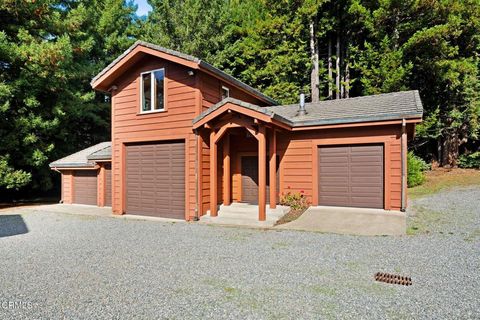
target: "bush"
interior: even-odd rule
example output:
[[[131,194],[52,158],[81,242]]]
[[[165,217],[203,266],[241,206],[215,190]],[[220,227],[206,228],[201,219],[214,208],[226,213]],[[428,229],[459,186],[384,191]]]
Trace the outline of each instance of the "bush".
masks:
[[[412,187],[420,185],[425,181],[424,171],[429,170],[430,166],[422,159],[414,154],[411,150],[407,155],[407,167],[408,171],[407,178],[407,183],[408,187]]]
[[[480,151],[478,151],[468,155],[464,155],[460,156],[458,163],[458,166],[462,168],[480,168]]]
[[[299,192],[293,193],[289,191],[285,194],[282,193],[281,197],[280,198],[280,204],[283,205],[291,207],[291,209],[296,210],[301,210],[306,209],[309,205],[309,201],[308,201],[306,196],[303,191]]]

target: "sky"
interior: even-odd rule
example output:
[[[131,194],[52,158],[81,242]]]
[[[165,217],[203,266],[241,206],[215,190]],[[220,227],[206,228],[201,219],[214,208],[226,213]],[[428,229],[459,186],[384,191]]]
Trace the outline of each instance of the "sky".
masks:
[[[152,8],[147,2],[147,0],[134,0],[134,2],[138,5],[137,14],[139,16],[147,15],[148,13]]]

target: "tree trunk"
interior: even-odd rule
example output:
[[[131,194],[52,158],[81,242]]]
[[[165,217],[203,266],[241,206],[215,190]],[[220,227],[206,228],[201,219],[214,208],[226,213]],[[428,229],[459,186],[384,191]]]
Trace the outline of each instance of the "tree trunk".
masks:
[[[345,69],[344,73],[345,79],[344,83],[345,87],[345,91],[344,98],[349,98],[349,92],[350,86],[349,82],[350,82],[349,63],[348,50],[346,50],[345,59]]]
[[[341,34],[337,33],[336,50],[336,99],[340,99],[340,55],[340,35]]]
[[[441,162],[442,166],[447,168],[452,167],[456,167],[459,155],[460,139],[457,130],[453,129],[454,130],[446,130],[442,143],[442,158]]]
[[[345,42],[345,37],[342,37],[341,39],[341,43],[340,48],[341,46],[340,64],[341,71],[345,71],[341,68],[345,66],[345,55],[346,57],[345,45],[344,40]],[[346,72],[342,72],[341,75],[340,92],[341,90],[340,96],[341,98],[345,98],[345,73]]]
[[[327,59],[328,71],[328,99],[332,99],[333,98],[332,87],[333,78],[332,77],[332,42],[330,36],[328,38],[328,55]]]
[[[311,58],[312,62],[311,79],[311,102],[319,102],[319,62],[318,45],[316,37],[315,26],[315,19],[312,19],[310,26],[310,40]]]

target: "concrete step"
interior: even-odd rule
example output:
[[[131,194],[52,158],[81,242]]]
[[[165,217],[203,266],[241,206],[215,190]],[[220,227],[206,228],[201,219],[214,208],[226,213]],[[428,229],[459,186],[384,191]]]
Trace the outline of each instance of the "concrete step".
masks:
[[[220,205],[219,210],[219,214],[220,212],[227,213],[258,213],[258,206],[238,203],[232,203],[230,206]],[[282,214],[282,215],[288,212],[289,211],[289,207],[283,206],[278,206],[274,209],[272,209],[268,206],[266,206],[266,212],[268,216],[269,212],[271,214]]]
[[[270,227],[274,225],[278,219],[268,219],[265,221],[259,221],[256,219],[250,219],[219,216],[213,218],[208,216],[203,216],[200,220],[201,223],[215,224],[224,225],[238,225],[258,227]]]
[[[241,212],[229,211],[227,212],[223,211],[219,211],[216,218],[218,217],[225,218],[241,219],[243,220],[247,219],[248,220],[253,220],[258,221],[258,212],[250,213]],[[284,216],[284,213],[280,212],[267,212],[266,215],[266,220],[278,221],[280,218]],[[207,214],[202,217],[210,217],[210,213],[208,211]]]

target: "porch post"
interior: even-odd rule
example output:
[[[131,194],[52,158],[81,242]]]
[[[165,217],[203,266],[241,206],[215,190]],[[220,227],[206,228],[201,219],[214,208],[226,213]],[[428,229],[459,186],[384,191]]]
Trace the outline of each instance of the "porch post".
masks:
[[[215,132],[213,128],[210,133],[210,215],[213,217],[217,216],[217,146],[215,140]]]
[[[258,157],[259,165],[258,163],[259,181],[258,203],[259,205],[259,221],[266,221],[266,162],[267,164],[266,155],[266,130],[263,125],[259,125],[258,138]]]
[[[230,158],[230,136],[227,132],[224,138],[223,147],[223,204],[226,205],[230,205],[231,201],[230,193],[231,185],[231,181]]]
[[[277,168],[276,161],[277,156],[276,139],[276,130],[272,129],[269,141],[269,153],[270,157],[269,162],[269,175],[270,197],[270,208],[275,210],[277,199],[277,183],[276,166]]]

